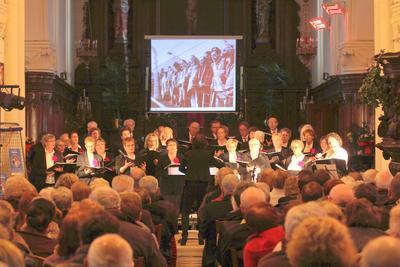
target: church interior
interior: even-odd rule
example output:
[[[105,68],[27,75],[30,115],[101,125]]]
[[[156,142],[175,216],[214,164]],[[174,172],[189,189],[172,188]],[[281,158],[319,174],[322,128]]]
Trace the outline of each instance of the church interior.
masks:
[[[179,266],[225,267],[307,266],[398,266],[400,258],[400,126],[400,0],[0,0],[0,251],[0,266]]]

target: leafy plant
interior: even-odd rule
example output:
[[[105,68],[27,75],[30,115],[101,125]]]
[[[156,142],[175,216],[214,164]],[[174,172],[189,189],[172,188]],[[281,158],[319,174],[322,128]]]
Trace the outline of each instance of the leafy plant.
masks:
[[[395,89],[395,82],[381,75],[382,70],[385,63],[382,58],[383,50],[380,55],[376,59],[376,61],[368,71],[367,75],[364,79],[359,91],[362,101],[367,104],[377,106],[381,105],[384,111],[391,114],[395,114],[400,115],[400,96],[396,94]]]

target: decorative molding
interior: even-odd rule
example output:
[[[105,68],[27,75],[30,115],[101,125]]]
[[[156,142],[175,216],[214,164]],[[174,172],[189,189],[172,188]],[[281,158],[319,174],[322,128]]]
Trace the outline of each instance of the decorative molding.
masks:
[[[339,56],[338,65],[339,73],[341,74],[362,73],[366,71],[373,60],[374,52],[374,41],[355,41],[353,42],[347,42],[343,44],[339,47]]]
[[[55,73],[57,72],[57,67],[56,52],[54,48],[49,41],[25,41],[25,66],[26,70],[31,71],[43,71]]]

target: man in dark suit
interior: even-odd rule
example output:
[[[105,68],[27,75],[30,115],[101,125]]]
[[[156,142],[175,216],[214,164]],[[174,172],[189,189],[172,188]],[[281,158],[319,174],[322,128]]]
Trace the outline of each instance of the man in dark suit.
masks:
[[[189,124],[188,129],[188,131],[186,131],[182,134],[179,135],[179,140],[186,141],[192,143],[197,134],[201,133],[200,132],[200,125],[197,121],[193,121]]]
[[[266,120],[267,124],[266,134],[267,133],[269,134],[265,136],[267,137],[266,144],[267,142],[269,147],[270,146],[272,145],[272,139],[271,141],[272,134],[277,133],[279,132],[278,125],[279,127],[279,122],[277,118],[278,117],[271,116]]]
[[[48,171],[49,168],[53,166],[57,162],[63,162],[63,156],[59,151],[55,151],[55,145],[56,139],[53,134],[45,134],[42,138],[41,142],[35,145],[31,150],[28,160],[30,163],[31,169],[29,177],[30,181],[36,188],[38,192],[45,187],[54,185],[59,174],[63,171],[62,167],[55,168],[54,171]]]
[[[218,130],[221,126],[221,121],[217,119],[215,119],[211,121],[210,126],[210,134],[208,138],[210,138],[212,140],[216,140],[217,138],[217,132]]]
[[[95,142],[93,138],[89,136],[85,138],[85,146],[86,150],[82,154],[78,155],[77,162],[78,168],[77,172],[77,176],[80,178],[89,178],[96,174],[95,173],[90,167],[95,168],[99,168],[103,167],[103,161],[102,157],[95,153]]]
[[[245,121],[243,121],[239,123],[238,128],[239,135],[236,136],[235,139],[238,140],[238,149],[239,151],[248,150],[249,133],[248,128],[249,130],[249,124]]]
[[[221,266],[232,266],[230,249],[233,248],[238,250],[242,250],[245,244],[247,239],[253,232],[248,226],[244,220],[242,221],[228,221],[224,222],[223,227],[224,230],[221,234],[218,241],[217,250],[217,259]],[[262,203],[269,203],[269,199],[265,193],[261,189],[254,187],[248,187],[240,196],[240,210],[244,218],[246,213],[249,208],[255,204]]]
[[[230,201],[231,195],[232,195],[236,185],[239,181],[235,175],[229,174],[224,177],[221,184],[223,195],[223,199],[220,201],[213,201],[207,204],[199,210],[199,216],[200,220],[199,231],[202,236],[205,240],[205,246],[203,252],[202,262],[202,266],[214,266],[215,262],[216,236],[217,238],[216,227],[216,220],[223,219],[232,209],[232,205]]]

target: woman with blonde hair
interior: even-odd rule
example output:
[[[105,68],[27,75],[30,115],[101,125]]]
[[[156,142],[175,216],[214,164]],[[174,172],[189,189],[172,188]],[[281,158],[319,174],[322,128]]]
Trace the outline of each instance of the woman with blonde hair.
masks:
[[[156,170],[156,166],[158,163],[159,156],[160,152],[160,144],[158,136],[154,133],[149,133],[145,138],[144,149],[140,152],[139,157],[143,157],[145,159],[146,165],[146,174],[148,175],[155,176]]]

